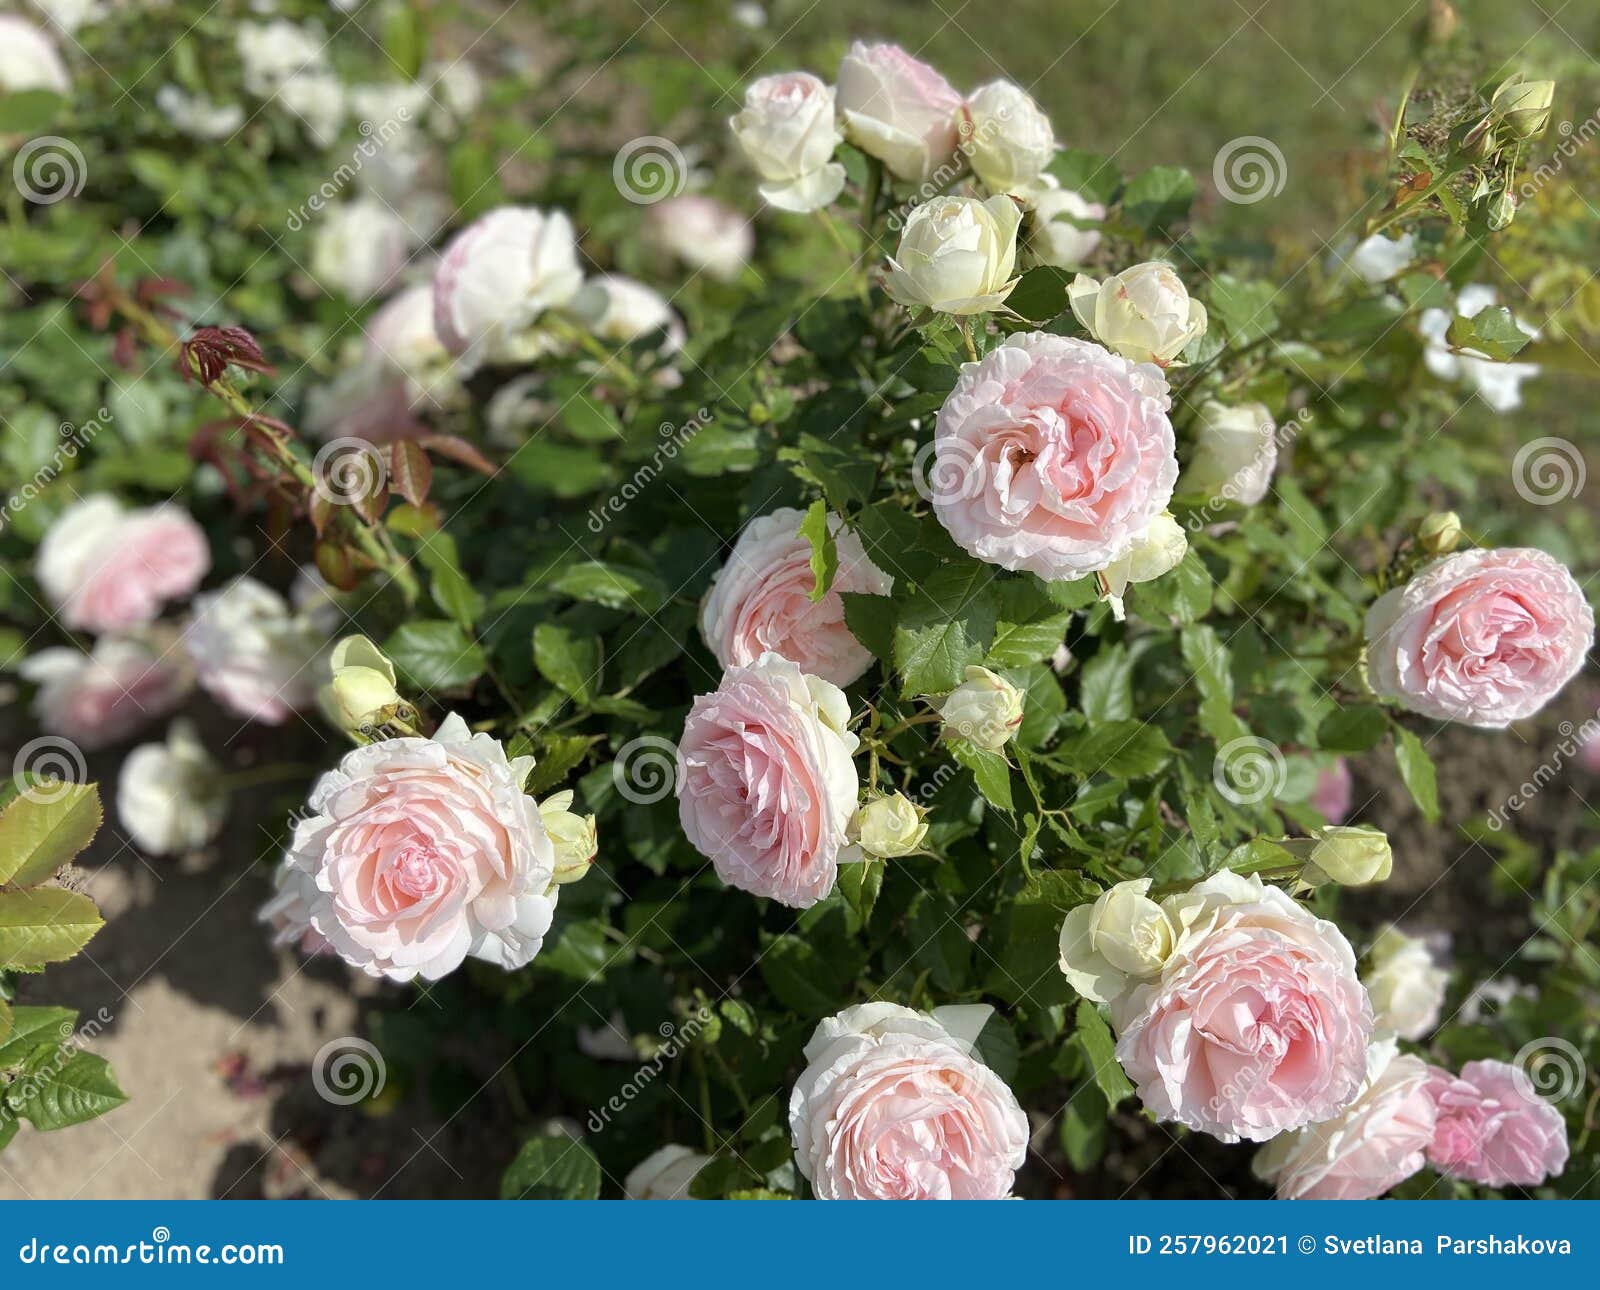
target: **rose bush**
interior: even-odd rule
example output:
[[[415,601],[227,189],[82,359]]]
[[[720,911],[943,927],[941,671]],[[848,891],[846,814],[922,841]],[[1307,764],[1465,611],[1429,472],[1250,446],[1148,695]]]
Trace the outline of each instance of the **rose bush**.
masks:
[[[1593,856],[1524,841],[1437,777],[1451,747],[1547,747],[1593,642],[1591,526],[1571,492],[1547,507],[1520,455],[1530,426],[1501,414],[1555,386],[1597,330],[1559,173],[1504,211],[1536,148],[1542,93],[1467,94],[1465,45],[1429,46],[1372,159],[1337,251],[1235,237],[1222,201],[1171,165],[1126,174],[1045,84],[957,81],[893,43],[839,43],[719,93],[681,102],[681,52],[601,53],[577,16],[560,67],[445,54],[400,24],[354,54],[292,2],[280,17],[220,18],[177,54],[120,7],[83,48],[151,59],[177,94],[112,134],[114,94],[72,49],[21,37],[0,58],[3,118],[74,138],[90,161],[81,195],[25,202],[0,236],[7,272],[3,558],[6,665],[41,734],[96,758],[133,741],[115,792],[119,833],[154,862],[245,866],[228,842],[260,789],[273,843],[252,884],[265,943],[368,975],[363,1020],[401,1098],[481,1118],[504,1195],[983,1197],[1181,1192],[1172,1141],[1235,1190],[1286,1196],[1567,1194],[1594,1188],[1583,1097],[1535,1078],[1548,1051],[1594,1066]],[[1437,865],[1438,887],[1472,907],[1449,950],[1402,885],[1449,827],[1469,828],[1470,863]],[[586,106],[583,131],[540,133],[610,55],[660,95],[644,117]],[[1523,911],[1480,920],[1466,870]],[[238,212],[282,209],[282,225],[257,242]],[[726,86],[765,51],[737,34]]]

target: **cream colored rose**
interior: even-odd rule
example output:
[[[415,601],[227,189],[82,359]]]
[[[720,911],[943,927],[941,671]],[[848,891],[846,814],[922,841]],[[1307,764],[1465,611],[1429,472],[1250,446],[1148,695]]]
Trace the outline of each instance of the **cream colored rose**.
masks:
[[[997,752],[1014,736],[1023,719],[1024,705],[1022,694],[1006,679],[983,667],[970,665],[965,671],[965,680],[941,702],[939,712],[945,736],[965,739],[978,747]]]
[[[1201,406],[1195,427],[1196,445],[1191,459],[1181,478],[1180,490],[1249,506],[1260,502],[1267,492],[1277,460],[1278,447],[1272,413],[1261,403],[1230,406],[1210,399]]]
[[[318,691],[319,706],[332,723],[347,732],[382,725],[385,709],[404,702],[395,687],[396,675],[393,664],[368,637],[353,634],[338,641],[329,655],[330,681]]]
[[[189,721],[174,721],[164,742],[141,745],[128,755],[120,771],[117,794],[117,812],[123,828],[142,851],[151,855],[167,855],[199,848],[217,836],[227,815],[228,797],[218,765],[210,758]]]
[[[1076,318],[1102,344],[1135,361],[1171,366],[1190,343],[1204,334],[1207,324],[1207,313],[1201,302],[1191,299],[1181,279],[1171,266],[1160,262],[1146,262],[1131,267],[1100,282],[1080,273],[1069,289],[1069,300]]]
[[[1020,209],[1008,196],[996,196],[984,201],[960,197],[937,197],[915,208],[906,222],[884,286],[892,298],[909,307],[926,307],[957,315],[969,315],[997,309],[1012,289]]]
[[[1096,229],[1079,228],[1074,221],[1102,221],[1107,211],[1102,203],[1088,201],[1075,191],[1060,187],[1052,175],[1044,174],[1023,195],[1029,212],[1026,227],[1025,249],[1036,263],[1064,268],[1076,268],[1088,260],[1101,241],[1101,233]]]
[[[1363,980],[1373,1006],[1377,1031],[1412,1041],[1419,1041],[1432,1031],[1438,1020],[1448,982],[1448,973],[1435,964],[1427,946],[1421,939],[1410,936],[1390,925],[1378,934],[1369,953],[1370,966]]]
[[[835,117],[835,91],[810,73],[798,72],[763,77],[747,87],[742,110],[729,120],[730,127],[741,149],[762,180],[758,190],[769,205],[788,212],[803,213],[823,208],[837,198],[845,182],[845,168],[831,159],[844,134]]]
[[[597,854],[597,834],[596,821],[593,815],[581,816],[570,810],[575,795],[568,789],[549,796],[539,806],[541,819],[554,847],[555,855],[555,882],[560,885],[576,881],[586,876]]]
[[[677,1144],[669,1144],[658,1149],[628,1173],[624,1181],[625,1198],[635,1200],[690,1200],[689,1187],[695,1176],[709,1161],[709,1157]]]
[[[1182,561],[1187,551],[1186,533],[1169,511],[1164,511],[1152,520],[1144,532],[1133,539],[1123,551],[1102,573],[1107,595],[1112,604],[1114,614],[1119,621],[1124,617],[1121,598],[1129,585],[1151,581],[1169,572]]]
[[[1304,880],[1314,885],[1324,885],[1331,882],[1347,886],[1371,885],[1386,880],[1392,871],[1392,853],[1388,837],[1379,830],[1365,826],[1332,826],[1319,833],[1303,873]]]
[[[967,100],[961,129],[962,147],[976,176],[994,192],[1008,192],[1034,183],[1051,160],[1057,147],[1050,121],[1032,97],[1011,81],[999,80],[979,88]]]
[[[1158,972],[1172,952],[1179,930],[1162,906],[1147,896],[1152,881],[1145,879],[1123,881],[1104,892],[1094,903],[1078,906],[1067,915],[1060,934],[1060,965],[1070,984],[1085,997],[1097,1002],[1107,1002],[1123,993],[1132,980],[1148,978]]]
[[[871,857],[897,858],[913,854],[920,846],[929,828],[917,807],[903,794],[897,792],[873,799],[859,809],[855,819],[855,832],[860,848]]]

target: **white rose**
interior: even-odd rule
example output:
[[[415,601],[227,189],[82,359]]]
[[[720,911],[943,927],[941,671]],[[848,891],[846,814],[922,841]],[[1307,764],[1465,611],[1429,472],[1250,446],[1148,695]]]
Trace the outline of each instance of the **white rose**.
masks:
[[[235,39],[237,51],[243,65],[245,87],[251,93],[263,98],[271,97],[295,73],[325,69],[324,39],[320,30],[313,26],[302,27],[290,21],[281,19],[266,23],[243,23],[237,30]]]
[[[1368,826],[1329,826],[1318,834],[1302,873],[1303,880],[1313,885],[1336,883],[1346,886],[1372,885],[1387,880],[1392,870],[1392,849],[1386,834]]]
[[[420,78],[429,86],[432,98],[441,103],[457,118],[463,119],[471,116],[483,100],[483,81],[471,63],[464,58],[458,58],[446,63],[435,62],[424,65]]]
[[[869,856],[884,858],[898,858],[912,854],[919,848],[929,828],[917,807],[901,793],[896,792],[872,799],[858,810],[854,824],[854,831],[861,849]]]
[[[65,95],[70,89],[70,76],[53,40],[32,24],[17,16],[0,13],[0,91],[11,93],[29,90],[47,90]]]
[[[1381,234],[1374,234],[1353,247],[1343,258],[1351,271],[1368,284],[1377,285],[1395,277],[1415,260],[1415,239],[1413,234],[1406,233],[1395,240]]]
[[[554,881],[559,885],[579,880],[587,874],[597,854],[597,837],[596,820],[593,815],[581,816],[570,810],[574,795],[569,789],[552,795],[539,805],[541,819],[554,847]]]
[[[855,42],[842,60],[837,79],[837,103],[851,141],[870,156],[878,158],[897,179],[922,182],[953,159],[957,145],[961,97],[939,73],[895,45]]]
[[[1128,268],[1100,283],[1080,273],[1069,289],[1069,300],[1076,318],[1100,343],[1135,361],[1170,366],[1190,343],[1204,334],[1207,323],[1205,307],[1197,300],[1192,300],[1177,273],[1167,263],[1146,262]]]
[[[107,15],[109,7],[101,0],[33,0],[33,5],[49,19],[49,24],[62,32],[71,34],[86,24],[99,21]]]
[[[1540,372],[1538,364],[1510,361],[1496,361],[1475,350],[1454,351],[1447,338],[1453,314],[1440,307],[1423,310],[1417,323],[1425,340],[1424,359],[1429,371],[1441,379],[1466,383],[1495,412],[1509,412],[1521,406],[1520,385]],[[1455,314],[1469,319],[1496,303],[1497,295],[1492,287],[1476,284],[1462,288],[1457,300]],[[1538,331],[1520,319],[1515,319],[1517,327],[1530,338],[1538,337]]]
[[[313,706],[319,677],[318,658],[328,643],[328,634],[318,616],[296,613],[279,593],[247,576],[240,576],[221,590],[195,597],[195,617],[183,634],[184,645],[194,662],[201,685],[238,715],[269,724],[280,724],[294,713]]]
[[[1069,983],[1083,996],[1096,1002],[1109,1002],[1124,992],[1131,980],[1152,977],[1162,968],[1175,947],[1179,930],[1162,906],[1148,897],[1151,880],[1141,879],[1118,882],[1091,904],[1080,905],[1069,912],[1063,924],[1059,940],[1060,966]]]
[[[682,347],[685,336],[683,324],[667,300],[653,289],[622,275],[606,274],[589,279],[572,302],[572,311],[600,338],[618,344],[627,344],[663,332],[662,348],[669,354]]]
[[[1377,1030],[1406,1040],[1419,1041],[1434,1029],[1442,1009],[1449,973],[1435,964],[1425,942],[1390,926],[1379,933],[1370,950],[1370,967],[1363,979],[1373,1006]]]
[[[1259,503],[1267,492],[1276,465],[1278,448],[1275,425],[1270,411],[1260,403],[1229,406],[1210,399],[1200,407],[1195,427],[1196,445],[1191,460],[1182,475],[1182,490],[1249,506]]]
[[[1105,219],[1106,209],[1103,204],[1088,202],[1075,191],[1061,188],[1052,176],[1042,175],[1037,183],[1023,193],[1029,211],[1025,248],[1039,264],[1071,269],[1087,261],[1102,240],[1099,230],[1078,228],[1071,220],[1098,221]]]
[[[348,95],[350,113],[357,123],[364,123],[371,128],[363,134],[387,145],[397,135],[417,126],[431,105],[427,87],[417,82],[405,81],[391,81],[352,87]]]
[[[1169,572],[1182,561],[1187,551],[1187,539],[1183,528],[1169,512],[1164,511],[1153,519],[1142,534],[1132,540],[1101,574],[1117,620],[1121,621],[1123,617],[1121,598],[1129,585],[1151,581]]]
[[[837,199],[845,181],[845,167],[832,161],[834,149],[844,138],[834,114],[834,91],[816,76],[802,72],[763,77],[747,87],[742,110],[729,120],[730,128],[745,155],[762,179],[758,190],[770,206],[801,214],[819,209]]]
[[[739,277],[754,248],[754,235],[745,216],[711,198],[696,194],[687,194],[659,202],[650,209],[650,227],[658,243],[683,262],[720,280],[729,281]]]
[[[1006,679],[983,667],[970,665],[965,671],[965,680],[941,702],[938,710],[945,736],[964,738],[978,747],[997,752],[1014,736],[1023,719],[1024,705],[1022,694]]]
[[[1007,192],[1033,184],[1051,160],[1056,150],[1053,127],[1034,99],[1014,83],[1001,79],[975,90],[966,103],[962,131],[962,147],[976,176],[994,192]]]
[[[582,277],[573,227],[564,212],[505,206],[489,212],[458,233],[445,250],[434,279],[436,328],[439,339],[451,353],[465,357],[470,363],[503,358],[515,353],[520,339],[546,310],[568,304],[581,288]]]
[[[405,264],[409,233],[403,221],[381,201],[359,199],[336,206],[326,212],[316,227],[308,270],[325,290],[338,293],[353,301],[361,301],[385,289]]]
[[[892,298],[909,307],[926,307],[957,315],[977,314],[998,308],[1015,284],[1013,275],[1020,210],[1009,197],[1001,195],[983,201],[960,197],[937,197],[915,208],[907,219],[884,286]]]
[[[131,752],[121,767],[117,792],[117,810],[122,827],[145,854],[167,855],[199,848],[217,836],[227,814],[227,794],[218,769],[188,722],[180,720],[170,726],[165,743],[142,744]]]
[[[624,1181],[625,1198],[635,1200],[690,1200],[689,1188],[695,1176],[709,1161],[709,1157],[676,1143],[659,1148],[628,1173]]]
[[[322,148],[334,143],[345,117],[346,106],[343,86],[335,76],[328,72],[298,72],[291,75],[276,91],[274,98],[298,118],[313,142]]]
[[[243,125],[245,118],[244,109],[237,104],[216,104],[203,95],[192,95],[173,84],[164,84],[156,92],[156,106],[178,131],[193,138],[210,141],[229,137]]]

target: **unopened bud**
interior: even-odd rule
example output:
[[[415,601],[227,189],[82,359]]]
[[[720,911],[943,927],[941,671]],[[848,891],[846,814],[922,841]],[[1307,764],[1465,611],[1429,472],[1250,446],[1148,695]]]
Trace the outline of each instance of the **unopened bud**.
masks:
[[[1386,833],[1369,827],[1336,826],[1325,829],[1319,834],[1303,872],[1304,880],[1316,887],[1331,882],[1347,886],[1363,886],[1385,881],[1392,871],[1392,852]]]
[[[1431,513],[1420,522],[1417,529],[1417,540],[1422,549],[1431,555],[1443,555],[1455,549],[1462,538],[1462,528],[1459,516],[1453,511]]]
[[[1538,137],[1548,125],[1556,83],[1551,80],[1527,80],[1519,73],[1505,80],[1495,92],[1491,101],[1491,113],[1511,137],[1528,140]]]

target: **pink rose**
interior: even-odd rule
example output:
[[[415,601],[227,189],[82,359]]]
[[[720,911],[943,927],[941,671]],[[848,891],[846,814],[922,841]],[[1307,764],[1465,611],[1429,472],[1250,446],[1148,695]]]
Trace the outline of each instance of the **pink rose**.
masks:
[[[1010,1088],[974,1054],[973,1040],[991,1009],[960,1007],[925,1014],[887,1002],[853,1006],[821,1023],[804,1051],[808,1064],[791,1093],[789,1116],[797,1164],[819,1199],[1001,1199],[1009,1196],[1016,1171],[1025,1161],[1029,1135],[1028,1121]]]
[[[953,161],[957,145],[962,98],[943,76],[896,45],[855,42],[842,60],[838,76],[836,102],[851,140],[867,154],[881,160],[896,178],[920,182],[929,179],[937,169]]]
[[[801,909],[826,897],[835,886],[839,853],[857,804],[859,784],[852,757],[859,741],[846,729],[850,709],[841,689],[768,652],[751,665],[728,667],[717,691],[697,697],[687,718],[677,757],[681,825],[692,844],[712,861],[725,884]]]
[[[154,621],[164,602],[190,595],[210,567],[209,552],[204,533],[186,512],[172,504],[128,512],[109,494],[94,494],[67,508],[52,525],[37,551],[36,570],[38,581],[66,627],[93,632],[125,632]]]
[[[1352,778],[1347,762],[1343,757],[1336,757],[1331,764],[1320,771],[1314,785],[1310,798],[1310,805],[1322,815],[1330,824],[1341,824],[1348,816],[1351,808],[1353,787]]]
[[[325,598],[325,583],[304,572],[295,590],[296,608],[279,593],[248,576],[239,576],[220,590],[196,597],[194,618],[184,631],[184,644],[194,662],[201,685],[231,711],[243,717],[268,724],[281,724],[296,712],[310,708],[325,670],[318,665],[341,616]]]
[[[1334,1115],[1353,1097],[1364,1079],[1373,1017],[1351,947],[1336,926],[1314,916],[1279,888],[1224,870],[1161,903],[1172,926],[1183,930],[1153,978],[1133,980],[1110,1003],[1118,1035],[1116,1054],[1147,1107],[1158,1119],[1173,1119],[1225,1141],[1261,1141]]]
[[[277,883],[280,895],[262,911],[284,939],[303,940],[307,930],[320,934],[350,965],[391,980],[437,979],[456,969],[468,954],[511,971],[532,961],[549,929],[559,892],[554,883],[554,851],[535,802],[521,787],[534,762],[530,756],[508,760],[500,743],[486,733],[472,734],[461,717],[451,714],[432,738],[396,738],[353,749],[313,786],[306,815],[297,825]]]
[[[1109,566],[1164,511],[1178,476],[1166,381],[1155,367],[1132,363],[1093,343],[1037,332],[1012,337],[975,364],[966,364],[937,417],[934,464],[929,472],[934,510],[955,541],[976,558],[1010,570],[1028,570],[1049,581],[1074,578]]]
[[[133,638],[101,637],[88,655],[64,646],[45,649],[26,659],[19,670],[23,678],[40,686],[32,710],[47,732],[66,738],[87,751],[119,742],[149,723],[172,713],[192,684],[181,653],[168,641],[158,645]]]
[[[1421,1169],[1435,1129],[1435,1109],[1427,1091],[1428,1066],[1417,1056],[1398,1056],[1393,1041],[1373,1043],[1368,1052],[1368,1079],[1353,1101],[1332,1118],[1274,1138],[1256,1156],[1253,1166],[1258,1177],[1275,1184],[1279,1199],[1375,1199]]]
[[[285,864],[279,866],[274,879],[275,895],[260,909],[257,918],[272,930],[271,945],[288,946],[308,957],[332,954],[334,950],[327,938],[313,928],[310,919],[319,897],[315,878],[305,869]]]
[[[842,592],[888,595],[894,581],[869,559],[858,536],[830,513],[828,525],[835,538],[839,564],[832,586],[821,601],[809,599],[815,580],[810,566],[811,544],[798,534],[805,513],[786,507],[751,522],[741,534],[730,557],[717,575],[701,606],[700,629],[708,647],[723,667],[748,665],[770,650],[780,654],[808,672],[841,688],[853,682],[870,666],[872,655],[845,626]]]
[[[1568,569],[1544,552],[1529,548],[1464,551],[1438,559],[1373,603],[1366,618],[1370,680],[1374,690],[1425,716],[1500,729],[1541,709],[1580,668],[1594,640],[1594,614]]]
[[[1533,1186],[1561,1173],[1568,1158],[1568,1129],[1559,1109],[1540,1098],[1525,1070],[1504,1061],[1480,1060],[1467,1063],[1457,1077],[1437,1067],[1429,1068],[1428,1092],[1437,1107],[1437,1126],[1428,1153],[1428,1161],[1441,1173],[1489,1187]]]

